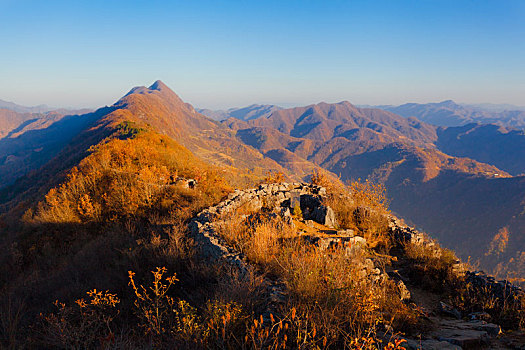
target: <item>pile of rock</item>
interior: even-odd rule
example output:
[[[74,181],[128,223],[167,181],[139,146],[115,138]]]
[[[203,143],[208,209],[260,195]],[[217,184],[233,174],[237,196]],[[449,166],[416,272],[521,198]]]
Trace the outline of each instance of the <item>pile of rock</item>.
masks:
[[[418,245],[425,246],[426,250],[431,252],[435,258],[439,258],[443,254],[443,249],[432,239],[424,233],[422,233],[412,227],[401,224],[401,220],[393,216],[389,216],[389,227],[391,235],[396,243],[403,245],[407,243]],[[458,276],[463,276],[467,271],[467,266],[459,260],[456,260],[452,267],[452,271]]]
[[[408,339],[404,346],[408,349],[468,349],[489,348],[497,336],[501,334],[501,326],[490,322],[490,315],[482,311],[464,315],[450,305],[440,302],[441,317],[433,317],[436,324],[435,329],[431,334],[427,334],[426,338],[419,340]],[[478,292],[490,296],[498,303],[511,303],[520,299],[525,293],[522,289],[506,281],[497,281],[494,277],[488,276],[483,272],[474,272],[468,271],[466,266],[458,260],[452,267],[453,272],[459,277],[465,278],[465,282],[473,288],[474,293]],[[400,244],[410,243],[423,246],[436,257],[440,256],[443,250],[429,237],[411,227],[400,224],[400,220],[394,217],[390,217],[390,231],[394,239]]]
[[[291,214],[296,206],[300,207],[304,218],[332,227],[336,225],[335,216],[331,208],[323,204],[322,198],[326,193],[326,189],[315,185],[303,183],[284,183],[280,184],[264,184],[256,188],[245,190],[236,190],[229,195],[227,199],[214,206],[208,208],[199,213],[189,224],[190,233],[197,244],[203,257],[213,261],[221,260],[230,264],[244,273],[253,271],[253,267],[248,264],[241,253],[232,247],[221,237],[220,232],[221,227],[226,224],[236,210],[242,207],[251,212],[258,212],[264,209],[269,212],[277,213],[286,221],[291,222]],[[284,284],[277,281],[269,281],[270,297],[274,302],[284,301],[284,296],[286,292]]]
[[[295,206],[299,204],[305,218],[314,220],[323,224],[329,223],[334,224],[335,216],[332,209],[322,204],[322,196],[326,194],[326,189],[322,187],[303,183],[284,183],[280,184],[264,184],[256,188],[245,190],[236,190],[229,195],[227,199],[214,206],[207,208],[197,215],[189,224],[190,231],[194,239],[199,243],[203,252],[208,258],[217,259],[224,259],[242,267],[240,254],[226,244],[219,234],[217,228],[242,206],[252,212],[257,212],[263,208],[279,212],[283,218],[289,218]]]
[[[475,288],[487,292],[494,296],[498,300],[503,301],[516,300],[525,294],[525,291],[506,280],[502,280],[498,281],[492,276],[488,276],[482,271],[474,271],[476,272],[467,271],[465,275],[466,277],[466,281],[471,284]]]

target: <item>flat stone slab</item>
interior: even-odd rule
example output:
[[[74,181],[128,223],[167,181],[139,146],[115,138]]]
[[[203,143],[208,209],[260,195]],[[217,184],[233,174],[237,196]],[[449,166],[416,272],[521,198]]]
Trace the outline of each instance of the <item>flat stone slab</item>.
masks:
[[[489,339],[488,333],[484,331],[477,330],[471,329],[443,329],[438,331],[433,335],[439,340],[448,342],[452,344],[457,345],[465,349],[475,349],[487,342]]]
[[[425,340],[421,342],[421,349],[426,350],[462,350],[462,346],[455,345],[446,341],[432,340]]]
[[[464,350],[460,346],[452,344],[446,341],[441,341],[433,339],[420,340],[410,339],[405,339],[408,341],[401,344],[401,345],[408,350]]]

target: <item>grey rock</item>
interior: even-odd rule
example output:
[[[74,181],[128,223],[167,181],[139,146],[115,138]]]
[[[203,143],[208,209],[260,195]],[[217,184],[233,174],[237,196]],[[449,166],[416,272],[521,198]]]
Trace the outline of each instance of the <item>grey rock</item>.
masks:
[[[455,345],[446,341],[433,340],[429,339],[430,340],[425,340],[421,342],[421,346],[420,348],[424,350],[462,350],[462,346]]]
[[[334,211],[330,207],[323,205],[321,205],[317,207],[312,211],[310,218],[319,223],[324,225],[328,227],[336,227],[337,223]]]
[[[454,317],[458,319],[461,319],[461,313],[456,309],[444,302],[440,301],[440,312],[448,316]]]
[[[442,341],[433,339],[418,340],[412,339],[404,339],[407,341],[400,345],[404,347],[408,350],[463,350],[460,346],[452,344],[446,341]]]
[[[502,330],[500,326],[492,323],[487,323],[481,326],[480,325],[480,329],[487,332],[489,335],[493,336],[497,336],[502,333]]]
[[[351,237],[348,241],[353,244],[361,245],[366,246],[367,242],[367,241],[364,237],[358,236],[353,236],[355,237]]]
[[[438,332],[437,335],[437,340],[445,341],[463,348],[467,348],[474,349],[478,348],[489,340],[487,332],[469,329],[446,329]]]
[[[468,315],[469,319],[473,320],[477,320],[490,321],[491,317],[487,312],[473,312]]]
[[[365,241],[367,240],[362,237],[358,236],[354,236],[346,240],[347,244],[345,250],[345,252],[346,256],[350,257],[355,256],[362,251],[364,247],[366,247],[367,242]]]
[[[303,218],[309,220],[313,220],[321,224],[325,225],[329,227],[336,227],[337,223],[333,209],[328,206],[322,204],[321,197],[317,195],[307,194],[302,194],[300,197],[300,204],[301,210],[303,214]]]

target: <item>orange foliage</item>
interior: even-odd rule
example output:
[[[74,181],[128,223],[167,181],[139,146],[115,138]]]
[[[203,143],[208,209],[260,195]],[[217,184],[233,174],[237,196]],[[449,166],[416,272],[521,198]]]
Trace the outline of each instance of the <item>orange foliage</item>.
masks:
[[[143,216],[153,209],[162,213],[167,213],[192,206],[196,210],[223,197],[230,189],[218,172],[201,162],[186,149],[171,139],[150,131],[144,131],[132,138],[122,139],[112,139],[95,147],[92,153],[71,170],[63,184],[49,191],[44,200],[38,204],[33,220],[40,223],[63,223],[111,220],[122,217]],[[186,189],[175,181],[179,177],[196,179],[198,183],[197,189]]]
[[[262,182],[265,183],[269,184],[274,183],[283,183],[285,180],[285,176],[282,172],[278,171],[269,171],[271,172],[267,172],[266,176],[263,180]]]
[[[509,238],[509,231],[507,227],[503,227],[503,228],[499,230],[497,234],[494,237],[489,246],[489,250],[487,254],[485,255],[493,255],[491,254],[499,255],[505,252],[506,249],[508,244]]]

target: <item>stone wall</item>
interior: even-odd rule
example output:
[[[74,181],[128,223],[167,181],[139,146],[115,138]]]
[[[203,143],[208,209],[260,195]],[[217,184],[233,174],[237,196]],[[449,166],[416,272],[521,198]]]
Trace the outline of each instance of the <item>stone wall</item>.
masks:
[[[321,249],[326,249],[335,244],[342,244],[349,255],[354,255],[361,249],[367,246],[367,241],[363,238],[355,235],[354,230],[337,230],[337,224],[333,210],[323,203],[323,198],[326,194],[326,188],[306,183],[282,183],[280,184],[263,184],[256,188],[244,190],[236,190],[225,200],[200,212],[189,224],[191,236],[197,243],[204,258],[214,261],[222,261],[230,264],[243,273],[253,271],[253,267],[248,264],[241,253],[228,245],[220,235],[220,228],[243,206],[253,212],[257,212],[264,208],[292,223],[291,215],[295,207],[299,206],[306,224],[311,221],[315,221],[328,227],[333,227],[334,236],[303,236],[309,243],[317,245]],[[453,267],[454,272],[459,276],[466,276],[467,280],[477,287],[494,291],[495,296],[517,296],[523,294],[522,290],[506,281],[497,281],[481,272],[471,272],[458,260]],[[389,220],[390,232],[395,241],[401,244],[407,242],[426,246],[438,256],[442,253],[442,249],[431,238],[411,227],[402,224],[398,218],[390,215]],[[386,277],[385,272],[378,269],[370,259],[366,259],[363,265],[363,274],[374,280]],[[270,281],[271,289],[270,294],[277,299],[286,293],[284,284],[274,281]],[[401,290],[407,289],[400,285]]]
[[[254,267],[247,263],[242,254],[228,245],[220,235],[221,226],[226,224],[241,207],[253,213],[259,212],[264,208],[268,215],[278,215],[292,224],[292,213],[300,207],[305,225],[313,227],[313,221],[334,229],[328,230],[333,234],[313,235],[304,234],[298,237],[322,249],[327,249],[334,245],[342,245],[349,256],[357,256],[367,245],[367,241],[362,237],[357,236],[353,230],[338,230],[335,215],[332,209],[323,203],[323,198],[326,194],[326,188],[304,183],[283,183],[281,184],[266,184],[249,190],[237,190],[229,195],[227,199],[200,212],[189,224],[190,234],[197,243],[203,257],[214,263],[226,263],[238,269],[240,273],[256,273]],[[499,326],[474,318],[472,321],[441,319],[435,331],[428,337],[419,341],[408,339],[407,348],[416,349],[454,348],[458,349],[471,343],[477,346],[485,345],[489,336],[495,337],[500,330]],[[513,298],[523,294],[522,290],[506,281],[497,281],[481,272],[471,272],[458,260],[453,267],[455,273],[459,276],[465,276],[467,281],[480,290],[489,290],[498,298]],[[411,227],[402,224],[398,218],[391,216],[389,220],[389,228],[391,236],[401,246],[406,242],[426,246],[437,258],[444,251],[431,238]],[[277,305],[286,301],[286,286],[282,281],[266,280],[269,301],[264,318],[269,319],[270,313],[277,314]],[[387,273],[379,269],[369,257],[361,261],[363,267],[361,277],[375,281],[388,277]],[[411,300],[410,292],[402,281],[392,276],[399,288],[401,300]],[[369,211],[369,208],[358,208],[356,213]]]
[[[308,212],[315,213],[314,218],[325,224],[327,220],[326,216],[335,217],[330,208],[325,207],[321,208],[321,197],[326,194],[326,188],[304,183],[285,183],[281,184],[263,184],[256,188],[245,190],[236,190],[229,195],[227,199],[214,206],[208,208],[199,213],[189,224],[190,234],[197,244],[203,257],[213,262],[227,263],[238,269],[241,274],[254,272],[254,268],[246,262],[241,252],[228,245],[226,241],[220,236],[220,229],[240,207],[244,206],[253,212],[270,207],[285,219],[291,221],[291,212],[296,205]],[[286,288],[282,281],[267,280],[268,292],[271,302],[268,306],[268,313],[275,312],[275,304],[285,302]],[[318,207],[314,207],[312,203],[317,203]]]

